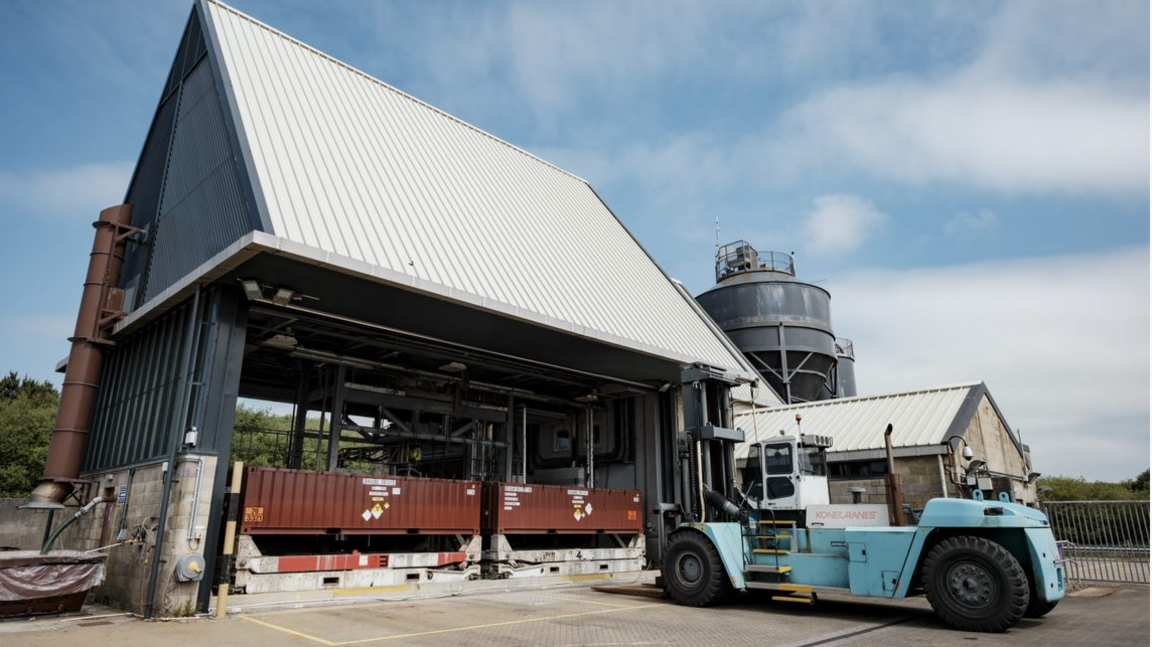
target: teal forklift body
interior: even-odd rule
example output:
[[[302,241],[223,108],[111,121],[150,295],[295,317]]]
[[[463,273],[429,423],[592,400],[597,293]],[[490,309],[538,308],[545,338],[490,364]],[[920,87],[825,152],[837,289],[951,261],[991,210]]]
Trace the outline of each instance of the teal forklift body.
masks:
[[[742,526],[737,523],[690,523],[680,527],[705,534],[716,548],[732,585],[738,589],[744,589],[746,564],[775,563],[792,567],[786,581],[793,584],[846,588],[854,595],[887,598],[905,597],[912,588],[925,546],[935,531],[957,534],[967,530],[998,542],[1014,554],[1021,563],[1031,570],[1037,594],[1048,602],[1058,601],[1065,596],[1065,581],[1062,561],[1046,517],[1042,512],[1012,503],[961,499],[934,499],[928,502],[918,526],[890,527],[862,527],[839,529],[792,529],[793,548],[777,557],[755,556]]]
[[[745,588],[744,570],[746,545],[743,537],[741,524],[736,523],[689,523],[680,525],[679,530],[689,529],[699,532],[707,536],[717,550],[732,584],[738,591]]]
[[[1063,564],[1046,516],[1043,512],[1026,506],[1000,501],[982,501],[967,499],[938,499],[929,500],[922,515],[901,574],[897,590],[897,597],[904,597],[912,584],[922,552],[934,530],[950,532],[969,530],[1002,544],[1027,568],[1031,570],[1036,589],[1047,602],[1056,602],[1065,596],[1065,581]]]

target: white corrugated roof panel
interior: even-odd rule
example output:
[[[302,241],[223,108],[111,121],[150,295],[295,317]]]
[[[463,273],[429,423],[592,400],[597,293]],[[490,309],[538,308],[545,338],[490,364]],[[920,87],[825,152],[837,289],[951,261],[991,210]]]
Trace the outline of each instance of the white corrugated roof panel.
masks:
[[[463,300],[532,321],[553,323],[571,332],[682,361],[701,361],[744,372],[745,368],[584,181],[224,5],[210,1],[209,12],[252,165],[275,236],[413,278],[409,286],[440,286],[436,296]]]
[[[838,452],[884,449],[884,433],[888,424],[893,424],[892,445],[897,448],[936,445],[946,441],[946,435],[969,396],[981,383],[971,383],[900,393],[839,399],[764,409],[736,415],[736,426],[745,431],[749,443],[754,439],[766,440],[784,430],[787,435],[794,435],[796,430],[796,415],[801,414],[801,431],[806,434],[832,436],[833,445],[829,452]],[[737,446],[737,456],[743,458],[747,452],[747,443]]]

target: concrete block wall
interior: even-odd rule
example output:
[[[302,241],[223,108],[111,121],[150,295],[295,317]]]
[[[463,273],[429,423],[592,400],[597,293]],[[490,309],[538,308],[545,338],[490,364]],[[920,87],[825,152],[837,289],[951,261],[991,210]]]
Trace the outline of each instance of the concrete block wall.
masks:
[[[27,503],[27,498],[0,498],[0,549],[7,548],[13,548],[23,550],[38,550],[44,537],[44,532],[48,516],[46,511],[21,509],[18,507]],[[61,512],[57,512],[53,519],[57,524],[64,516]]]
[[[95,475],[84,497],[85,502],[99,494],[106,494],[110,501],[100,504],[89,514],[72,524],[58,539],[52,548],[86,550],[115,543],[122,526],[129,537],[140,537],[139,543],[116,546],[108,550],[105,582],[92,593],[96,601],[139,614],[144,612],[147,601],[147,591],[164,488],[164,474],[161,463],[136,468]],[[200,471],[199,498],[196,494],[198,462],[177,460],[158,575],[153,613],[158,617],[189,615],[194,611],[199,582],[176,582],[175,566],[178,559],[189,554],[205,554],[204,539],[208,522],[216,461],[213,456],[202,456],[203,466]],[[0,537],[12,537],[20,547],[39,548],[47,513],[22,510],[14,512],[0,501]],[[126,506],[118,505],[116,498],[121,486],[129,483]],[[75,512],[75,506],[56,513],[54,526]]]
[[[923,508],[929,499],[943,496],[943,489],[937,456],[922,456],[895,459],[896,472],[902,476],[904,501],[914,508]],[[830,482],[830,501],[835,504],[852,503],[850,488],[857,487],[865,488],[866,492],[863,496],[863,503],[886,503],[883,478],[836,480]],[[954,487],[949,487],[949,496],[955,497],[959,495]]]

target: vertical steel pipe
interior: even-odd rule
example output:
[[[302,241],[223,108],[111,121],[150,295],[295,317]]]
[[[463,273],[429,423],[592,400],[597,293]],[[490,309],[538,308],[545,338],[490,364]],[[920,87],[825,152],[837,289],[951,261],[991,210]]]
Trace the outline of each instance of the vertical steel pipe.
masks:
[[[70,493],[78,476],[93,415],[104,350],[108,344],[107,329],[121,316],[122,294],[117,287],[124,258],[127,237],[130,233],[131,205],[123,204],[103,210],[94,225],[96,232],[78,314],[58,409],[43,477],[30,497],[30,501],[39,503],[60,502]]]

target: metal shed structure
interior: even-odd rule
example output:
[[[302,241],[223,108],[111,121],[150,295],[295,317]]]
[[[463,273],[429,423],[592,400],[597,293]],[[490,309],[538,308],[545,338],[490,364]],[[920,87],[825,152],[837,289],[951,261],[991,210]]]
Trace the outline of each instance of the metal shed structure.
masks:
[[[893,426],[892,442],[897,471],[903,474],[906,500],[921,506],[929,499],[938,496],[961,496],[972,484],[986,490],[1009,491],[1015,500],[1031,503],[1036,501],[1035,476],[1028,447],[1015,435],[984,382],[975,382],[899,393],[864,396],[739,412],[735,423],[747,433],[747,442],[763,441],[777,435],[801,433],[832,437],[833,444],[827,455],[832,502],[851,502],[851,488],[864,488],[874,502],[883,502],[882,479],[887,470],[883,435],[888,424]],[[746,458],[749,444],[743,444],[735,451],[738,459]]]
[[[716,366],[755,383],[755,371],[682,288],[670,279],[586,182],[218,2],[198,0],[191,13],[125,198],[133,213],[118,288],[124,304],[111,333],[80,476],[124,509],[108,505],[70,540],[83,547],[122,533],[140,533],[146,555],[113,554],[103,598],[147,612],[188,603],[204,610],[213,590],[237,398],[246,397],[292,404],[296,413],[282,468],[328,471],[365,468],[474,482],[497,481],[621,488],[642,493],[641,521],[655,519],[655,503],[676,500],[681,368],[693,362]],[[172,567],[202,555],[206,577],[186,583]],[[781,400],[761,383],[735,394],[770,407]],[[320,415],[321,429],[309,427],[309,413]]]

